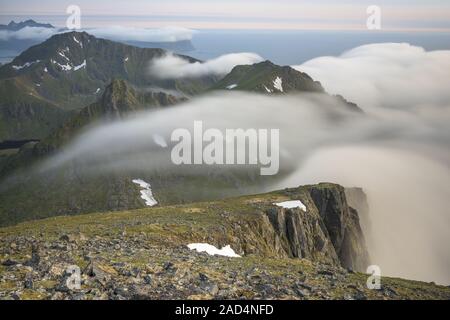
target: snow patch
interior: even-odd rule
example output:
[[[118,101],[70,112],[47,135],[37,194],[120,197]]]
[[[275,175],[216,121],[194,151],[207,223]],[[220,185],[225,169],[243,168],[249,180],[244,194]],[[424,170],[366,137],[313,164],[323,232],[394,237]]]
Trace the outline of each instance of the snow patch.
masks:
[[[140,191],[141,195],[141,197],[145,202],[146,205],[151,207],[157,204],[157,202],[153,196],[150,184],[146,182],[141,179],[133,179],[132,182],[139,185],[140,186],[142,190]]]
[[[73,39],[76,43],[80,45],[81,48],[83,48],[83,45],[81,41],[77,40],[75,36],[74,35]]]
[[[237,84],[233,84],[226,87],[228,90],[231,90],[237,87]]]
[[[48,73],[48,70],[46,66],[44,69],[44,72]]]
[[[282,84],[282,78],[278,77],[273,81],[274,88],[281,92],[284,92]]]
[[[98,94],[99,93],[101,89],[100,88],[96,88],[98,89],[95,91],[95,94]]]
[[[86,68],[86,60],[84,60],[83,63],[77,66],[75,66],[73,67],[74,71],[76,71],[82,68]]]
[[[192,243],[187,245],[190,250],[195,250],[198,252],[205,252],[210,255],[217,255],[231,257],[241,257],[240,255],[236,254],[232,248],[228,245],[220,249],[212,245],[205,243]]]
[[[41,60],[37,60],[32,62],[27,62],[24,64],[20,66],[14,65],[11,67],[16,70],[20,70],[24,68],[26,68],[36,63],[39,63],[40,61]]]
[[[305,212],[306,212],[307,209],[305,205],[299,200],[295,200],[291,201],[286,201],[278,203],[274,203],[274,205],[285,208],[289,209],[294,208],[299,208]]]
[[[69,64],[67,64],[63,65],[52,59],[51,61],[52,63],[57,65],[64,71],[68,71],[72,70],[72,66]]]
[[[126,63],[129,59],[129,57],[126,57],[124,60]]]
[[[269,93],[272,93],[272,91],[265,86],[264,85],[265,90]]]
[[[60,51],[58,53],[61,57],[65,58],[69,63],[70,61],[70,60],[65,54],[64,50]]]

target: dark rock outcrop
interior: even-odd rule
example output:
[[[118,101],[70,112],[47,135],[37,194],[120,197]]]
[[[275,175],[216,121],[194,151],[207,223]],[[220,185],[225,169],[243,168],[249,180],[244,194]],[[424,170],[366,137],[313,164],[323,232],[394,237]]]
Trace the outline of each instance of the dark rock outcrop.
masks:
[[[355,209],[350,207],[347,202],[345,190],[342,186],[326,184],[321,184],[309,187],[309,193],[319,212],[329,233],[331,241],[341,262],[342,266],[348,268],[364,272],[369,262],[369,258],[364,237],[360,225],[358,213]]]
[[[357,210],[348,205],[345,193],[345,189],[341,186],[333,184],[321,184],[302,188],[298,196],[307,207],[306,212],[298,208],[287,209],[279,207],[271,208],[266,212],[285,252],[290,258],[303,258],[336,264],[349,269],[360,271],[364,271],[369,263],[369,257],[364,236],[360,224]]]
[[[279,241],[289,257],[298,258],[304,258],[312,260],[323,260],[335,264],[339,264],[339,259],[330,240],[325,226],[320,216],[318,215],[316,210],[312,210],[305,212],[299,208],[287,209],[278,207],[269,210],[268,215],[269,219],[281,241]]]

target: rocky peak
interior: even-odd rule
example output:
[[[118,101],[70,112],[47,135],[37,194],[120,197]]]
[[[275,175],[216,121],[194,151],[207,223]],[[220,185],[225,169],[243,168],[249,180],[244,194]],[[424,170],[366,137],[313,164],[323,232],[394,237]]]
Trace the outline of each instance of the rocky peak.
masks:
[[[124,80],[114,79],[105,89],[99,104],[104,108],[104,113],[113,113],[118,117],[122,111],[129,111],[132,107],[140,104],[136,98],[136,93],[134,89]]]
[[[320,83],[315,81],[305,73],[296,70],[288,66],[280,66],[275,64],[268,60],[251,65],[241,65],[237,66],[214,87],[218,89],[255,91],[270,94],[294,92],[322,92],[324,91]]]

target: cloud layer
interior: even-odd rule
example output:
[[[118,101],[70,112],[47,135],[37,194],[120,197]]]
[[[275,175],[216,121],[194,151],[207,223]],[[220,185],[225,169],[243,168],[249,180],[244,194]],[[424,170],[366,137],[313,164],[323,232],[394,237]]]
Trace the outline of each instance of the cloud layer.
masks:
[[[366,108],[375,107],[385,107],[401,109],[415,108],[428,105],[446,105],[450,100],[450,92],[449,88],[450,76],[450,51],[426,51],[422,48],[404,43],[382,43],[362,46],[351,50],[338,57],[321,57],[306,62],[294,68],[307,73],[315,79],[321,81],[326,90],[334,94],[338,93]]]
[[[16,39],[19,40],[28,40],[43,41],[55,34],[58,33],[58,29],[47,28],[39,27],[26,27],[16,31],[0,30],[0,40],[5,41]]]
[[[192,62],[172,54],[169,54],[159,59],[153,60],[150,66],[150,74],[155,77],[163,79],[169,79],[193,77],[199,77],[207,75],[224,75],[230,72],[236,65],[248,65],[263,61],[263,58],[254,53],[234,53],[220,56],[217,58],[209,60],[205,62]]]
[[[174,42],[186,40],[191,40],[194,32],[193,30],[179,27],[168,27],[157,29],[152,29],[118,26],[114,26],[110,27],[87,29],[85,31],[97,37],[115,40],[122,40],[148,42]]]
[[[189,29],[178,27],[168,27],[156,29],[138,28],[133,27],[111,26],[113,27],[94,28],[79,30],[81,31],[85,31],[99,38],[103,38],[111,40],[120,41],[160,42],[174,42],[186,40],[191,40],[193,35],[194,31]],[[69,31],[67,29],[32,27],[26,27],[16,31],[0,30],[0,39],[5,41],[14,39],[21,40],[28,40],[43,41],[56,34]]]

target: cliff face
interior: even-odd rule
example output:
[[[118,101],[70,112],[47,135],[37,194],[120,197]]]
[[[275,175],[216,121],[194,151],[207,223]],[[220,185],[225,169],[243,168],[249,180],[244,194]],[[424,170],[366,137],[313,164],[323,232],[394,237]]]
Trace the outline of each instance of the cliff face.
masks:
[[[342,186],[325,184],[321,184],[309,187],[310,194],[327,228],[332,242],[341,263],[344,267],[362,271],[364,272],[369,263],[369,258],[363,233],[361,228],[357,210],[349,206],[346,196],[345,190]]]
[[[321,260],[340,265],[348,269],[364,271],[369,264],[369,255],[367,251],[365,240],[360,224],[357,210],[349,206],[345,194],[345,190],[342,186],[331,184],[321,184],[303,187],[299,195],[307,209],[304,211],[299,208],[288,209],[280,208],[272,208],[268,210],[267,214],[284,250],[289,257]]]

